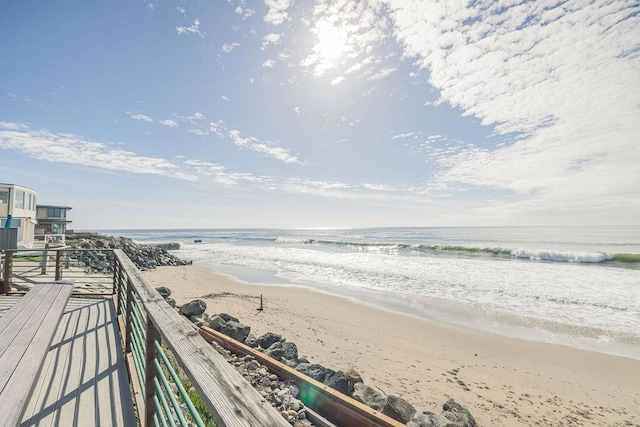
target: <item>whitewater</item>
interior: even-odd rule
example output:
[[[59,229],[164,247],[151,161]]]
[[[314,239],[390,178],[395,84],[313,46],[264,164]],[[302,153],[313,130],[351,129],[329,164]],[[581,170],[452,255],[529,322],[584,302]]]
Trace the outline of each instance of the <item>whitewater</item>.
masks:
[[[555,343],[640,359],[640,226],[603,227],[463,227],[283,230],[279,229],[133,230],[107,230],[102,233],[130,237],[140,243],[163,242],[181,242],[181,250],[174,252],[179,257],[212,267],[249,282],[290,286],[303,286],[408,313],[473,329],[526,339]]]

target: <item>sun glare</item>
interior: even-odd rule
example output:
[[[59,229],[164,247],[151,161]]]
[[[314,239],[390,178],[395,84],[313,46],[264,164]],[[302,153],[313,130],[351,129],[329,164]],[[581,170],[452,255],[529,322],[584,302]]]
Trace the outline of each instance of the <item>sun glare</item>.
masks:
[[[320,62],[324,64],[325,68],[332,68],[347,51],[347,31],[341,27],[337,27],[326,21],[322,21],[317,23],[315,30],[317,41],[314,50],[319,58]]]

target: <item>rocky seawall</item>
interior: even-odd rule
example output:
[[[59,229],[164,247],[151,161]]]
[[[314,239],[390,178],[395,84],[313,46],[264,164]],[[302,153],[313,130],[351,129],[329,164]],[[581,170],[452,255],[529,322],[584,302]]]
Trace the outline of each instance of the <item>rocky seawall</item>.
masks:
[[[192,261],[185,261],[169,253],[168,250],[175,250],[180,248],[179,243],[147,244],[141,244],[135,243],[131,238],[106,236],[90,233],[84,233],[82,234],[75,234],[66,238],[67,245],[73,248],[84,249],[121,249],[129,257],[139,270],[143,271],[153,269],[160,266],[170,266],[189,265]],[[90,263],[95,271],[110,271],[112,268],[112,264],[108,257],[100,257],[89,252],[83,253],[79,251],[75,255],[88,264]]]
[[[404,399],[391,395],[386,395],[365,384],[358,372],[351,370],[344,372],[334,370],[300,357],[295,343],[278,334],[269,332],[258,337],[252,334],[250,326],[242,323],[234,316],[224,313],[220,313],[210,317],[205,312],[207,308],[206,302],[202,300],[194,300],[179,307],[171,297],[171,289],[163,287],[157,289],[167,302],[183,315],[199,326],[205,325],[265,354],[330,387],[410,427],[477,427],[475,419],[467,409],[451,399],[447,400],[437,413],[427,409],[417,409]],[[239,357],[217,345],[218,349],[226,358],[257,390],[270,403],[293,425],[302,427],[311,425],[306,418],[306,410],[304,404],[297,396],[297,389],[278,378],[251,356]]]

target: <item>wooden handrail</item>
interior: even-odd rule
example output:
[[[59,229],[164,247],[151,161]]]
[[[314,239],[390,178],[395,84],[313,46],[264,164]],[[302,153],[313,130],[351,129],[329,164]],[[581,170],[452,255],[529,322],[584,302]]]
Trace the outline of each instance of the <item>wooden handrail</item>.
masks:
[[[190,321],[176,312],[149,283],[122,250],[115,249],[114,254],[120,269],[124,272],[131,287],[144,307],[148,321],[153,323],[165,346],[171,350],[179,366],[189,379],[204,401],[218,426],[258,427],[291,426],[212,346],[199,335]]]

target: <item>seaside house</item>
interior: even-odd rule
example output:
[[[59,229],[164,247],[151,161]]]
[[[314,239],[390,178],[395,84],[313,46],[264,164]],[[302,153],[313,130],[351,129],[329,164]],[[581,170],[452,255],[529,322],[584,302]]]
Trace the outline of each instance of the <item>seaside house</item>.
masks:
[[[36,197],[37,193],[33,190],[19,185],[0,183],[0,226],[3,229],[15,230],[10,233],[14,236],[18,248],[31,248],[34,242],[35,226],[37,224],[36,213]]]
[[[49,205],[36,205],[37,215],[37,224],[35,228],[35,235],[36,239],[45,241],[45,243],[64,243],[65,235],[67,231],[67,224],[73,222],[67,219],[67,212],[73,208],[67,206]]]

